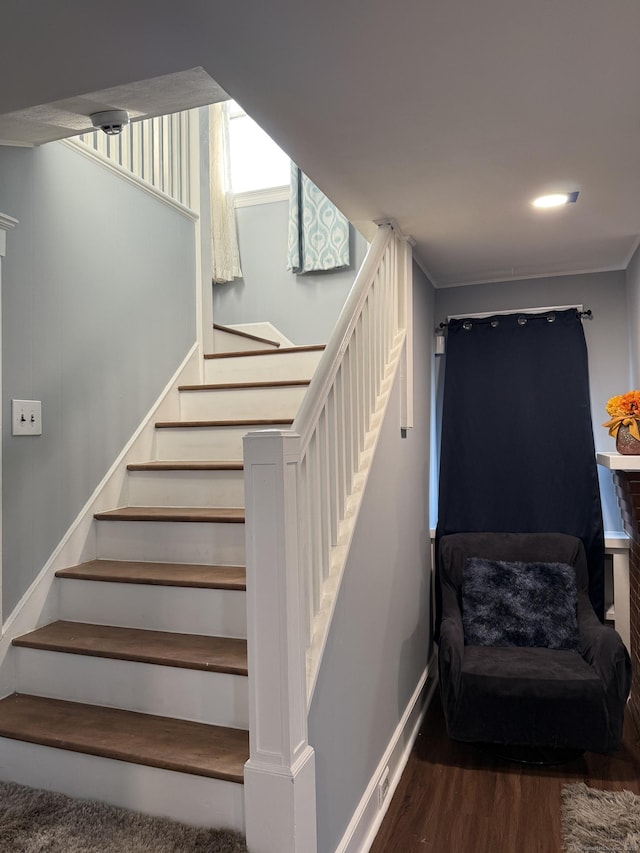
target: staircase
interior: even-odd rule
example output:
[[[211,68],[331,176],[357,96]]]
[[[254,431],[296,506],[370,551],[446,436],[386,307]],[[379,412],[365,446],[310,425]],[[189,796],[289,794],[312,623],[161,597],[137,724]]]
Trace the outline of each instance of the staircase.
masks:
[[[203,384],[180,386],[180,420],[156,423],[154,460],[127,466],[125,505],[95,514],[95,560],[57,571],[53,592],[58,597],[57,619],[13,640],[17,692],[0,701],[0,778],[99,800],[196,824],[244,830],[243,768],[249,754],[245,585],[242,437],[248,430],[291,425],[324,347],[289,347],[219,328],[217,353],[205,357]]]

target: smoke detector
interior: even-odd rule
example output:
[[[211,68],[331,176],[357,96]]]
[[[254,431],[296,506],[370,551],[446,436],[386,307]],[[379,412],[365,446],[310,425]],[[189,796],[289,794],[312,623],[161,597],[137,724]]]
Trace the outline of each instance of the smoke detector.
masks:
[[[102,130],[106,135],[117,135],[121,133],[124,126],[129,123],[129,117],[127,111],[115,109],[113,110],[102,111],[94,113],[89,116],[94,127]]]

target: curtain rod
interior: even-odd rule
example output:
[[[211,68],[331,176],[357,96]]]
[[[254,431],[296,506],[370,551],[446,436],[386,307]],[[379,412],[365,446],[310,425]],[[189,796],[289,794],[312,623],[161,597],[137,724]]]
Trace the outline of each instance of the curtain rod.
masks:
[[[580,318],[586,317],[591,319],[593,315],[591,309],[585,309],[581,303],[574,305],[569,305],[507,310],[466,314],[448,315],[446,322],[441,322],[438,327],[442,329],[448,326],[450,320],[461,319],[484,319],[494,316],[500,316],[514,314],[541,314],[547,312],[575,309]]]

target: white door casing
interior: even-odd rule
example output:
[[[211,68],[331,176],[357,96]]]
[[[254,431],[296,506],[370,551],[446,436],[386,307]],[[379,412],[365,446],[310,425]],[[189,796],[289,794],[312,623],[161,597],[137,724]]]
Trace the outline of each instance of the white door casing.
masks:
[[[2,260],[6,254],[6,235],[8,230],[14,227],[18,224],[18,220],[0,212],[0,320],[1,318],[1,292],[2,270]],[[2,489],[1,485],[2,481],[2,453],[0,449],[0,625],[2,624]],[[0,332],[0,448],[2,445],[2,398],[1,375],[2,361],[1,354],[2,350],[1,331]]]

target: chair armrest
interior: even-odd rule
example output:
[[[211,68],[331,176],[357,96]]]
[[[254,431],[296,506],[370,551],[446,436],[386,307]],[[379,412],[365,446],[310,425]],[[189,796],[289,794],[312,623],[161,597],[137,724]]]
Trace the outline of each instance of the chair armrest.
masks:
[[[594,669],[602,683],[608,718],[607,750],[618,749],[622,740],[625,706],[631,686],[631,664],[628,652],[618,633],[613,629],[600,623],[585,593],[578,592],[578,623],[580,650],[584,660]]]
[[[457,608],[444,614],[441,622],[438,646],[438,658],[440,690],[445,717],[447,721],[455,719],[455,713],[461,690],[463,657],[464,653],[464,638],[462,620],[459,610]]]
[[[581,616],[579,623],[580,645],[580,651],[585,661],[593,667],[602,681],[607,695],[613,697],[625,703],[629,693],[631,682],[631,665],[629,655],[618,633],[613,629],[600,623],[594,613],[588,613]]]

